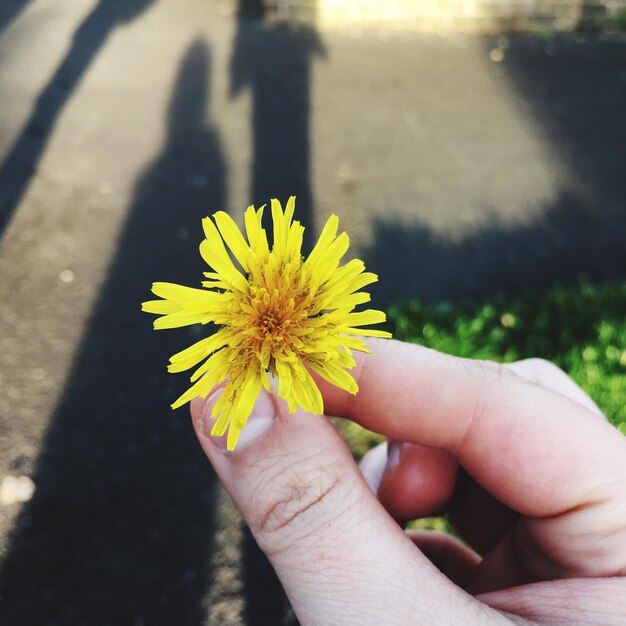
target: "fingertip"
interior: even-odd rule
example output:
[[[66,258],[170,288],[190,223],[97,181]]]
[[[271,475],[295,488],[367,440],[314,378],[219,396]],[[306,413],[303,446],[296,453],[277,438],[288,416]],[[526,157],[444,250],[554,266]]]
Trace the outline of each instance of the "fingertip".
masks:
[[[202,413],[202,410],[206,402],[206,399],[199,397],[195,397],[197,398],[192,399],[190,403],[190,413],[194,424]]]
[[[380,501],[394,519],[404,522],[413,519],[431,516],[439,512],[447,503],[453,494],[458,466],[455,460],[445,451],[415,444],[401,443],[397,460],[390,457],[389,462],[378,487],[377,494]]]
[[[302,623],[344,624],[367,621],[399,623],[406,614],[407,597],[418,606],[429,622],[442,613],[441,604],[446,605],[444,621],[453,621],[468,599],[448,583],[413,545],[402,530],[385,512],[368,488],[348,449],[327,418],[302,411],[278,415],[260,437],[231,453],[218,452],[215,443],[203,432],[202,421],[210,410],[211,397],[206,402],[199,399],[192,401],[191,410],[196,428],[200,427],[201,443],[222,483],[249,526],[260,548],[266,553],[285,589],[295,611]],[[386,460],[386,449],[380,448],[371,464],[378,469]],[[392,586],[380,583],[397,579]]]
[[[387,463],[388,451],[388,445],[386,441],[379,444],[367,452],[360,461],[359,467],[368,485],[375,495],[377,492]]]
[[[204,410],[206,405],[207,399],[200,397],[195,397],[189,404],[189,409],[193,426],[197,437],[202,447],[206,452],[205,443],[205,436],[203,420]]]

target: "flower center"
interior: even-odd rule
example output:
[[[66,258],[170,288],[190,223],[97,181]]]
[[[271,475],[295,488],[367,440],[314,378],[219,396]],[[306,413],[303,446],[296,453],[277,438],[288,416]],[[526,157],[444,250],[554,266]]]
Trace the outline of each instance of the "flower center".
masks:
[[[275,316],[271,313],[264,313],[261,318],[261,327],[263,332],[266,336],[274,333],[279,329],[279,325],[277,320]]]

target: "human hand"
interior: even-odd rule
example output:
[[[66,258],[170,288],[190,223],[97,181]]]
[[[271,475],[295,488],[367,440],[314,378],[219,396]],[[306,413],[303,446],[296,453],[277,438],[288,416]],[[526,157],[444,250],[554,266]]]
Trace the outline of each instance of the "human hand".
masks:
[[[606,421],[592,401],[556,367],[535,359],[505,366],[456,358],[402,342],[372,340],[373,355],[361,356],[353,373],[361,389],[356,398],[319,380],[328,413],[351,419],[395,441],[388,448],[378,448],[364,459],[364,471],[380,498],[376,499],[345,445],[325,417],[298,412],[289,416],[282,404],[263,391],[234,453],[224,453],[225,442],[209,437],[212,420],[203,421],[216,397],[192,402],[192,416],[201,445],[259,544],[273,565],[302,624],[366,624],[626,624],[626,439]],[[466,544],[443,533],[405,533],[396,521],[431,515],[445,507],[455,529]]]

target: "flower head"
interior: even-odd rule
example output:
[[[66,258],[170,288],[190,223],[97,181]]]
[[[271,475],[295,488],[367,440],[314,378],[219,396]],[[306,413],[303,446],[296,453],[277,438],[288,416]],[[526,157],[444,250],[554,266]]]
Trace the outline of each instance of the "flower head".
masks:
[[[349,241],[345,232],[337,236],[338,217],[331,215],[310,255],[305,260],[301,255],[304,227],[293,219],[295,198],[291,197],[283,210],[278,200],[272,200],[273,244],[270,250],[266,233],[261,224],[264,206],[257,210],[251,205],[244,214],[247,240],[229,215],[222,211],[202,220],[205,238],[200,245],[200,254],[213,271],[204,272],[203,290],[158,281],[152,285],[152,292],[161,299],[144,302],[141,310],[160,315],[153,324],[156,330],[213,322],[219,330],[171,357],[168,371],[177,373],[200,365],[191,377],[192,386],[171,406],[176,408],[198,396],[206,397],[217,384],[226,385],[213,409],[214,424],[211,435],[222,436],[228,429],[227,448],[233,449],[262,387],[269,389],[268,373],[278,378],[278,396],[286,401],[292,413],[299,407],[316,414],[324,412],[322,396],[310,372],[353,394],[358,391],[357,383],[347,371],[355,365],[351,350],[368,352],[364,341],[353,335],[390,337],[390,333],[360,327],[385,321],[385,314],[377,310],[353,311],[356,306],[370,300],[370,295],[360,289],[378,280],[376,275],[365,271],[363,262],[355,259],[341,266],[339,262],[348,249]]]

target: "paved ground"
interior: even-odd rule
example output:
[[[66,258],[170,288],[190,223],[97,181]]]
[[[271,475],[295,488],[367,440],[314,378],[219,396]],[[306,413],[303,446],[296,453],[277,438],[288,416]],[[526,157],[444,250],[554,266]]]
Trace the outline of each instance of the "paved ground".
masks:
[[[189,330],[155,336],[137,307],[155,278],[193,284],[201,268],[196,253],[200,217],[225,206],[236,217],[249,202],[297,193],[300,216],[314,234],[331,211],[338,212],[356,250],[381,277],[377,303],[411,295],[435,301],[575,280],[581,273],[597,281],[625,277],[626,42],[614,40],[471,37],[352,32],[292,32],[237,18],[230,3],[213,0],[29,0],[1,0],[0,13],[0,475],[31,475],[37,490],[28,504],[0,507],[0,622],[16,626],[35,624],[279,624],[293,621],[278,585],[213,478],[193,438],[185,410],[172,414],[167,407],[185,383],[163,372],[167,356],[191,340]]]

